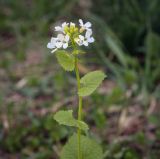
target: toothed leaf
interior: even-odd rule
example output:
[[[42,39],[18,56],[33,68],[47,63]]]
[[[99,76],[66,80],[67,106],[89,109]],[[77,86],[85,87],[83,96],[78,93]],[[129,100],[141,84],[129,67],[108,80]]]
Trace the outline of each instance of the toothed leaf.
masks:
[[[73,111],[71,110],[67,110],[69,111],[60,110],[62,111],[58,111],[54,116],[54,119],[60,124],[64,125],[69,126],[77,127],[85,131],[87,131],[89,129],[87,124],[85,122],[76,120],[73,116]]]
[[[82,159],[102,159],[103,157],[102,149],[98,143],[91,139],[85,136],[81,135],[81,147]],[[69,140],[65,146],[63,147],[60,157],[60,159],[78,159],[77,153],[78,151],[77,134],[74,134]]]
[[[87,96],[94,92],[98,86],[99,86],[106,76],[102,71],[95,71],[91,72],[87,74],[83,77],[82,77],[80,81],[81,85],[81,87],[78,93],[80,96]]]
[[[56,54],[57,59],[59,63],[62,67],[64,70],[69,71],[73,71],[74,69],[75,63],[74,65],[75,60],[73,56],[74,55],[72,55],[67,52],[63,50],[59,51],[57,51]]]

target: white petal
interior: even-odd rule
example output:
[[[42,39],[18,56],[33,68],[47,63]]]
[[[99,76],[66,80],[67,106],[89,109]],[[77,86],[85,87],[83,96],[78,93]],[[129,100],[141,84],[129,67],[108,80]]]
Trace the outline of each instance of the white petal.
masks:
[[[80,26],[83,26],[83,23],[82,19],[79,19]]]
[[[92,34],[92,30],[90,29],[91,30],[87,30],[85,36],[87,38],[89,38]]]
[[[63,43],[61,42],[56,42],[56,46],[57,48],[61,48]]]
[[[50,52],[53,53],[58,49],[56,47],[55,49]]]
[[[83,42],[81,40],[79,43],[79,46],[82,46],[83,44]]]
[[[68,43],[64,43],[63,46],[64,50],[65,49],[68,47]]]
[[[92,37],[91,37],[86,40],[90,43],[92,43],[96,40]]]
[[[56,41],[58,39],[54,37],[53,38],[52,36],[51,41]]]
[[[84,36],[80,35],[79,34],[79,39],[82,40],[84,40]]]
[[[86,24],[85,22],[85,27],[88,28],[92,26],[93,25],[89,22],[87,22]]]
[[[62,25],[62,27],[65,27],[67,23],[65,22],[63,22]]]
[[[55,31],[62,31],[62,28],[60,26],[56,26],[55,29]]]
[[[64,35],[62,34],[58,34],[57,36],[58,40],[63,41],[64,39]]]
[[[76,38],[75,41],[79,46],[83,45],[83,41],[78,38]]]
[[[88,41],[84,41],[83,44],[83,45],[88,46]]]
[[[65,37],[65,41],[68,42],[70,38],[69,35],[66,35]]]
[[[52,49],[56,47],[50,42],[47,44],[47,48]]]
[[[83,44],[83,43],[79,41],[77,44],[80,46],[84,45]]]
[[[54,46],[57,40],[57,38],[51,38],[51,42]]]

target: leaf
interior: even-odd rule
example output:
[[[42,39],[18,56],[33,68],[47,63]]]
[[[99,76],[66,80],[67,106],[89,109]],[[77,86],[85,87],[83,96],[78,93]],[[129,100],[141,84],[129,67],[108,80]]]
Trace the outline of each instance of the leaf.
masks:
[[[95,71],[91,72],[87,74],[83,77],[82,77],[80,81],[81,85],[81,87],[78,93],[80,97],[81,96],[87,96],[94,92],[96,89],[101,83],[106,76],[103,72],[99,71]]]
[[[98,143],[93,140],[85,136],[81,135],[81,147],[82,159],[101,159],[103,158],[103,154],[102,149]],[[69,140],[65,146],[63,147],[60,157],[60,159],[78,159],[77,155],[78,149],[77,135],[75,133]]]
[[[85,122],[76,120],[77,121],[76,126],[77,127],[78,127],[82,130],[87,131],[89,128],[87,124]]]
[[[54,115],[54,119],[60,124],[70,126],[74,126],[75,124],[75,118],[74,120],[72,113],[74,112],[72,110],[64,111],[63,110],[58,112]]]
[[[87,131],[89,129],[87,124],[85,122],[76,120],[76,118],[75,120],[73,116],[73,112],[72,110],[64,111],[63,110],[58,112],[54,115],[54,118],[58,123],[63,125],[77,127],[81,129],[82,130]]]
[[[69,71],[73,71],[75,66],[75,61],[74,56],[63,50],[59,51],[57,51],[56,54],[57,59],[59,63],[62,67],[64,70]]]

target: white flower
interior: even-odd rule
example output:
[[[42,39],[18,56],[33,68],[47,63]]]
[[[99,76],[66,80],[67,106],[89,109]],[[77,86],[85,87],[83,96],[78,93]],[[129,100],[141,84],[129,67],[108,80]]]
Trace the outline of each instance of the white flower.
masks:
[[[92,30],[88,30],[87,32],[86,30],[85,38],[87,39],[88,43],[92,43],[96,40],[91,36],[92,34]]]
[[[57,49],[56,45],[57,39],[58,38],[54,38],[52,37],[50,42],[47,44],[47,48],[52,49],[53,49],[52,52],[52,53],[56,51]]]
[[[79,36],[78,38],[75,38],[75,42],[80,46],[82,46],[84,41],[84,36],[80,35]]]
[[[79,19],[79,23],[81,24],[79,24],[83,30],[90,30],[92,25],[90,22],[86,22],[85,25],[82,20],[83,19]]]
[[[69,39],[70,39],[68,35],[58,34],[57,38],[52,37],[50,42],[47,44],[47,48],[52,49],[54,50],[50,51],[53,53],[54,52],[58,49],[62,47],[64,48],[62,49],[66,49],[68,46]]]
[[[55,44],[57,48],[59,48],[63,47],[63,49],[66,49],[68,47],[68,43],[70,38],[69,35],[58,34],[56,44]]]
[[[57,26],[55,27],[55,31],[61,32],[65,33],[64,32],[65,27],[69,25],[70,24],[65,22],[61,24],[63,25],[61,26]]]
[[[80,46],[85,45],[83,46],[88,46],[89,43],[93,43],[95,41],[93,37],[91,37],[92,33],[92,32],[93,31],[90,30],[86,31],[86,32],[85,36],[79,35],[79,37],[75,39],[76,43]]]

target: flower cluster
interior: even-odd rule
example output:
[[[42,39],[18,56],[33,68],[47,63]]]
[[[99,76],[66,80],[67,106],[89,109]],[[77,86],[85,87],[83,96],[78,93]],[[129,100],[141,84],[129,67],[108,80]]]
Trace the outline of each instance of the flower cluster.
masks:
[[[64,22],[61,26],[56,26],[54,30],[60,33],[56,36],[58,37],[52,37],[50,41],[47,45],[47,48],[52,49],[52,53],[56,51],[56,50],[61,48],[66,49],[71,45],[71,46],[75,46],[76,44],[80,46],[85,45],[83,46],[88,46],[89,44],[94,42],[94,38],[92,36],[92,31],[91,26],[93,25],[89,22],[84,23],[80,18],[79,21],[79,27],[76,26],[76,24],[71,22],[69,23]]]

